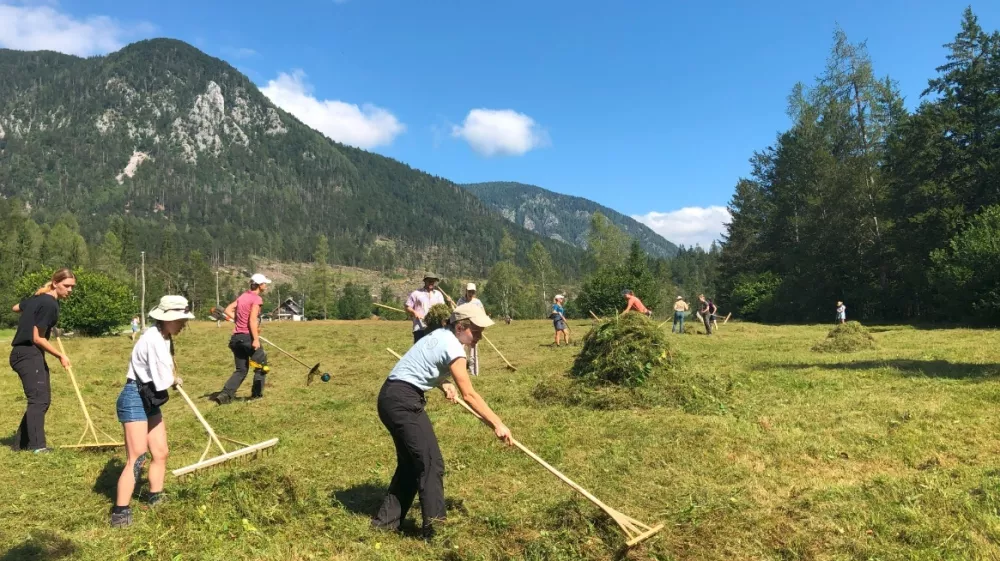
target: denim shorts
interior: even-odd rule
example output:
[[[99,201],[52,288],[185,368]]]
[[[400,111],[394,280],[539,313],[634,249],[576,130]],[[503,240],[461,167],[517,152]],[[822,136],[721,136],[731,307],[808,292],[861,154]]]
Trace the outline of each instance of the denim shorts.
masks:
[[[556,331],[564,331],[567,329],[567,325],[565,321],[560,318],[553,321],[553,324]]]
[[[118,421],[122,423],[141,421],[148,421],[148,418],[161,415],[160,407],[156,407],[147,415],[140,396],[137,383],[133,380],[127,380],[117,399],[117,413]]]

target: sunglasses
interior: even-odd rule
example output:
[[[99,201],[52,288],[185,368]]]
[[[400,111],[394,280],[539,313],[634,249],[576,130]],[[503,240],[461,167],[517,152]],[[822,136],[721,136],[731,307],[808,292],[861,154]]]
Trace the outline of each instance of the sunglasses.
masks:
[[[186,307],[182,308],[175,308],[164,310],[165,311],[170,312],[174,311],[178,311],[186,313],[190,313],[191,308],[188,306]]]

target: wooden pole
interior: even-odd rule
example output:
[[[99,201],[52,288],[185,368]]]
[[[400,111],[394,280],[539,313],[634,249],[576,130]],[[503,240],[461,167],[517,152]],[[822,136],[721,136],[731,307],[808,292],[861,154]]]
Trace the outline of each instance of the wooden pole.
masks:
[[[591,316],[595,319],[599,321],[601,321],[602,318],[601,318],[592,312],[593,311],[588,310]]]
[[[394,307],[373,302],[373,305],[384,308],[394,311],[403,313],[407,313],[403,310]]]
[[[488,339],[484,333],[482,338],[487,341],[487,342],[498,354],[504,360],[507,365],[511,370],[515,371],[517,370],[506,358],[502,353],[492,342],[489,338]]]
[[[214,431],[202,415],[196,406],[179,384],[174,386],[174,387],[190,407],[209,435],[210,439],[215,442],[215,443],[225,455],[226,451],[219,440]]]

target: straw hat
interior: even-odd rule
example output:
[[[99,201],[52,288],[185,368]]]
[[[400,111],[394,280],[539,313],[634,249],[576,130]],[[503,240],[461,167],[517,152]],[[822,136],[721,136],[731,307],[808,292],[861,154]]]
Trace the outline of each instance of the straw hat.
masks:
[[[194,319],[195,317],[190,311],[190,307],[187,299],[182,296],[176,295],[166,295],[161,298],[157,306],[150,311],[148,315],[154,320],[165,321],[171,321],[183,319]]]

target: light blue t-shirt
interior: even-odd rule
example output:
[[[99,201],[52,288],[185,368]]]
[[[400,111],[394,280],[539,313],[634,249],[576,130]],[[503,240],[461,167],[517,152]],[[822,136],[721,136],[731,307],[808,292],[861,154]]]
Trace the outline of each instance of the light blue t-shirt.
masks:
[[[441,385],[450,373],[450,366],[457,358],[467,358],[463,346],[449,328],[439,328],[422,338],[406,352],[389,374],[388,379],[402,381],[410,383],[424,391],[428,391]]]

